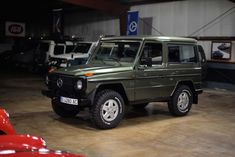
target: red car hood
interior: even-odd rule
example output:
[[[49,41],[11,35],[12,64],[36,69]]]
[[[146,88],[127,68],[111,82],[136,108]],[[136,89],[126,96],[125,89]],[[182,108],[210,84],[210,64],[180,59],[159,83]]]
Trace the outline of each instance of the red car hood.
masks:
[[[8,150],[23,151],[27,151],[36,150],[41,148],[45,148],[46,146],[46,145],[45,141],[41,138],[36,136],[28,135],[1,135],[0,138],[0,151],[3,150]]]
[[[0,149],[0,156],[3,157],[85,157],[81,155],[77,155],[65,152],[59,151],[54,151],[46,149],[40,149],[36,151],[21,152],[17,152],[12,150],[8,150],[2,151]]]

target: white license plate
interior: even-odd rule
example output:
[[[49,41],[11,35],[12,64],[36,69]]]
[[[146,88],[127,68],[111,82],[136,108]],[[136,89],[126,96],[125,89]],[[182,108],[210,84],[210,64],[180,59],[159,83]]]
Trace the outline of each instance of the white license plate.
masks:
[[[78,99],[69,98],[67,97],[62,97],[61,95],[60,100],[60,102],[63,103],[73,105],[78,105]]]

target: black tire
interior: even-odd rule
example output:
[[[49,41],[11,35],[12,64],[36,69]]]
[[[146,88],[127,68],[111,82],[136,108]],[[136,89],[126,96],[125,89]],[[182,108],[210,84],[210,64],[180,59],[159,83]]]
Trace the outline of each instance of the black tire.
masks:
[[[143,109],[149,104],[147,103],[142,103],[140,104],[136,104],[132,105],[134,109]]]
[[[69,105],[66,107],[62,105],[64,104],[62,104],[56,99],[52,99],[52,107],[54,112],[61,117],[67,118],[71,117],[75,117],[79,112],[79,109],[76,107]]]
[[[168,103],[168,108],[171,114],[175,116],[183,116],[187,115],[187,114],[190,110],[192,105],[193,99],[192,91],[191,90],[188,86],[184,85],[180,85],[176,90]],[[180,98],[182,103],[178,102],[180,101]]]
[[[102,90],[96,94],[94,103],[91,108],[91,119],[93,123],[97,128],[104,129],[109,129],[114,128],[119,124],[123,117],[125,112],[125,106],[124,101],[121,95],[115,91],[106,89],[108,90]],[[106,105],[107,109],[104,109]],[[109,111],[104,111],[107,110]],[[106,115],[107,117],[104,116]]]

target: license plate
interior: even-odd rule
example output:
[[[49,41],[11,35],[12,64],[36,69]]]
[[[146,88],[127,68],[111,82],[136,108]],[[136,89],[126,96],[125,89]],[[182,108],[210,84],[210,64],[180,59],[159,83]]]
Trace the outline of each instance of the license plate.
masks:
[[[60,100],[60,102],[63,103],[73,105],[78,105],[78,99],[69,98],[67,97],[62,97],[61,95]]]

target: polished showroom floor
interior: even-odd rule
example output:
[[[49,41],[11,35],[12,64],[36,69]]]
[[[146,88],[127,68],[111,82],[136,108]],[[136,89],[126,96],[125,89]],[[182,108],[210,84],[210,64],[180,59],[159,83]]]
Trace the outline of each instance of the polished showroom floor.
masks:
[[[154,103],[150,104],[142,111],[130,109],[125,118],[117,128],[110,130],[99,130],[94,128],[89,121],[89,115],[87,110],[83,111],[74,119],[64,119],[57,116],[52,111],[49,99],[41,95],[41,89],[45,88],[42,77],[35,75],[25,74],[17,75],[14,73],[9,73],[0,77],[0,106],[4,108],[10,113],[13,126],[19,134],[29,134],[41,136],[46,140],[49,148],[65,150],[75,153],[81,153],[89,157],[149,157],[180,157],[184,156],[189,157],[229,157],[234,156],[235,152],[235,93],[223,90],[219,90],[205,89],[203,94],[199,98],[199,105],[194,105],[188,116],[179,118],[173,117],[169,114],[165,103]]]

